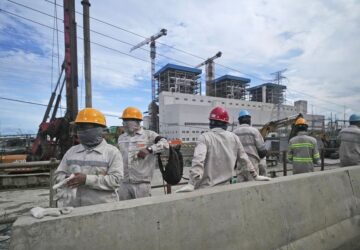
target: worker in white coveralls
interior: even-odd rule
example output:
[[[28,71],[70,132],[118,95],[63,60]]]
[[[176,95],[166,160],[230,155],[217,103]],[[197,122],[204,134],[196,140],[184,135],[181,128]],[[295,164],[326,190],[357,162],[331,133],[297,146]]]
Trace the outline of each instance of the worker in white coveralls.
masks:
[[[139,109],[132,107],[127,107],[123,112],[122,117],[125,133],[119,136],[118,141],[118,146],[122,154],[124,166],[124,178],[120,184],[119,193],[120,200],[132,199],[151,196],[151,181],[155,167],[157,157],[155,155],[169,148],[169,142],[164,138],[159,136],[156,132],[149,130],[144,130],[140,125],[142,118],[142,114]]]
[[[310,172],[314,172],[314,165],[319,163],[320,155],[318,150],[317,141],[314,137],[312,137],[307,134],[308,124],[304,118],[298,118],[295,123],[295,127],[298,132],[296,136],[290,139],[288,149],[288,160],[292,161],[293,167],[293,174],[297,174]]]
[[[237,162],[246,167],[255,180],[260,181],[268,181],[270,178],[258,175],[256,171],[245,152],[243,147],[238,137],[233,133],[227,130],[229,118],[228,112],[223,107],[215,107],[210,113],[209,119],[210,121],[210,131],[204,133],[199,136],[197,144],[195,148],[192,164],[189,174],[189,183],[176,192],[189,192],[195,189],[200,189],[220,185],[229,184],[233,176],[233,172]]]
[[[360,115],[352,114],[349,119],[350,126],[341,130],[339,134],[338,139],[340,143],[339,155],[340,159],[340,166],[345,167],[345,166],[360,165]]]
[[[76,129],[80,144],[72,147],[67,151],[55,173],[55,178],[57,183],[62,182],[64,183],[64,179],[71,176],[64,186],[58,189],[57,195],[59,199],[60,206],[84,206],[117,201],[118,197],[115,190],[119,187],[120,181],[123,177],[123,163],[121,155],[117,148],[107,143],[103,138],[103,132],[106,125],[106,121],[104,115],[98,110],[91,108],[85,108],[78,113],[75,121]]]
[[[264,165],[260,164],[261,160],[266,156],[267,150],[266,151],[264,140],[258,129],[251,126],[251,115],[249,111],[245,110],[240,110],[238,118],[239,126],[233,131],[239,138],[244,149],[255,169],[260,175],[266,175],[266,170]],[[252,176],[245,167],[239,171],[237,182],[242,182],[246,181],[253,180]]]

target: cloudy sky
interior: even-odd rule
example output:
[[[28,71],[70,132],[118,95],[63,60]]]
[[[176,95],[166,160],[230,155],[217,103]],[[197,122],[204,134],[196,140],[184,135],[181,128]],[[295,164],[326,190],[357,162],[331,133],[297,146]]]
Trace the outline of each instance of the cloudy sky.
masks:
[[[360,110],[360,1],[356,0],[276,0],[272,1],[208,0],[127,1],[109,0],[91,0],[91,37],[93,93],[93,106],[107,114],[108,125],[116,125],[121,122],[114,117],[119,115],[126,106],[136,106],[145,112],[151,98],[149,48],[139,49],[129,53],[131,47],[165,27],[168,31],[167,36],[160,38],[157,48],[157,70],[169,62],[193,67],[220,50],[224,54],[216,61],[216,76],[230,74],[250,78],[252,87],[273,78],[272,72],[287,68],[284,74],[287,78],[283,82],[287,87],[286,96],[288,105],[301,98],[309,101],[308,111],[329,117],[331,112],[340,119]],[[8,100],[12,99],[40,104],[47,104],[59,73],[59,66],[63,59],[63,11],[61,6],[55,7],[54,0],[0,0],[0,133],[35,133],[46,108],[40,105],[22,103]],[[85,101],[82,29],[78,26],[79,107],[84,107]],[[76,11],[82,12],[81,0],[76,0]],[[77,24],[82,27],[82,16],[77,14]],[[59,32],[53,31],[56,26],[55,13],[59,18],[57,24]],[[62,105],[66,106],[64,93]],[[62,0],[57,0],[57,4],[62,5]]]

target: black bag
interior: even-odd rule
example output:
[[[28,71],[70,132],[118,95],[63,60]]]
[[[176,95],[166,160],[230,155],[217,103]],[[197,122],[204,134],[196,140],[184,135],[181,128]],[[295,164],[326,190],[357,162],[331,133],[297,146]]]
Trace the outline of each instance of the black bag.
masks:
[[[159,153],[158,156],[158,162],[159,168],[162,174],[163,178],[167,183],[171,185],[175,185],[179,183],[182,177],[183,173],[183,157],[180,151],[181,145],[171,146],[170,144],[169,149],[169,155],[167,164],[164,167]]]

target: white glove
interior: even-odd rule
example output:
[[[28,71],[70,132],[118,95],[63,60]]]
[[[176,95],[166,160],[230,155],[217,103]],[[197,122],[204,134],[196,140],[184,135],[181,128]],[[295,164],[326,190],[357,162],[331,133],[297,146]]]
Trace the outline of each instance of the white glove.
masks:
[[[72,174],[67,178],[66,178],[53,186],[54,191],[55,190],[62,187],[70,180],[76,176],[73,174]]]
[[[175,193],[186,192],[190,192],[194,191],[194,186],[192,184],[188,184],[183,187],[175,191]]]
[[[56,194],[55,196],[55,200],[61,200],[61,201],[63,205],[61,206],[66,206],[72,203],[70,202],[76,199],[77,188],[74,188],[64,187],[58,189]]]
[[[54,216],[56,217],[61,215],[62,214],[69,214],[73,209],[73,207],[55,208],[50,208],[34,207],[36,208],[32,208],[30,211],[33,217],[38,218],[42,218],[45,216]]]
[[[256,181],[270,181],[271,179],[271,178],[264,176],[258,175],[253,179]]]

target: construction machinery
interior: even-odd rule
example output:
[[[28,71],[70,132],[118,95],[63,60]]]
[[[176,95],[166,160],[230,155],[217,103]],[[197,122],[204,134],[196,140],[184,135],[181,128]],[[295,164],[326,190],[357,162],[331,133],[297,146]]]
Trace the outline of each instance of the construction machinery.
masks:
[[[280,145],[283,138],[277,133],[275,133],[278,129],[290,126],[292,127],[289,137],[285,137],[287,141],[297,134],[296,133],[294,124],[297,119],[304,116],[300,112],[299,114],[287,117],[278,120],[267,122],[260,130],[259,128],[260,133],[264,139],[266,146],[267,144],[268,152],[266,157],[267,165],[276,166],[280,157]]]
[[[64,36],[65,58],[54,90],[51,96],[44,115],[39,127],[37,135],[32,147],[31,153],[27,160],[33,161],[36,160],[47,160],[51,158],[56,158],[60,159],[70,147],[76,143],[76,140],[72,131],[72,124],[76,117],[78,110],[78,98],[77,89],[78,85],[77,50],[77,43],[75,13],[75,5],[74,0],[64,0]],[[66,86],[66,111],[64,116],[59,118],[56,117],[60,105],[62,89]],[[56,97],[57,90],[59,88],[58,96]],[[62,78],[63,72],[65,72],[63,79]],[[51,118],[49,116],[52,110]]]
[[[151,91],[152,96],[152,100],[153,102],[156,98],[155,87],[155,80],[154,76],[155,72],[155,64],[156,50],[156,46],[155,41],[159,38],[168,34],[166,29],[161,29],[160,32],[157,33],[146,39],[140,43],[136,45],[130,49],[130,52],[143,46],[150,43],[150,48],[151,68],[151,87],[152,93]]]
[[[213,57],[207,59],[203,62],[199,64],[196,66],[194,67],[196,68],[203,67],[201,66],[205,65],[206,81],[206,95],[209,95],[209,88],[208,86],[212,84],[214,79],[215,73],[214,60],[222,56],[222,52],[218,51]]]
[[[151,69],[151,102],[149,105],[150,128],[150,129],[157,132],[159,131],[158,120],[158,107],[156,103],[157,101],[155,85],[155,67],[156,49],[156,45],[155,41],[161,37],[167,35],[167,30],[162,28],[159,32],[153,35],[136,45],[130,49],[130,52],[150,43],[150,47]]]

